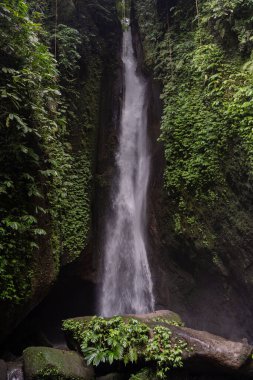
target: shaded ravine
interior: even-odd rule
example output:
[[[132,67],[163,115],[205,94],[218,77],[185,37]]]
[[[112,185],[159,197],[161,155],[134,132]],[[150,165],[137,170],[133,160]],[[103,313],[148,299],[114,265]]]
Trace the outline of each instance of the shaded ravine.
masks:
[[[143,76],[137,72],[137,61],[134,55],[132,36],[130,28],[123,34],[123,46],[122,57],[124,72],[124,93],[119,138],[119,146],[116,158],[117,171],[116,176],[116,189],[112,189],[112,195],[111,216],[107,218],[106,233],[104,245],[104,253],[102,273],[102,288],[100,294],[100,314],[106,316],[131,313],[144,313],[154,310],[153,285],[148,261],[145,237],[147,192],[150,172],[150,160],[147,135],[147,111],[146,100],[147,82]]]

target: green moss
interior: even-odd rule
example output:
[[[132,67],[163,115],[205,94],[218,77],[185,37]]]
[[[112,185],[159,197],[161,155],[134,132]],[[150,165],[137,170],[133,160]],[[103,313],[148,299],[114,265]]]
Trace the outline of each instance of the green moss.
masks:
[[[144,368],[136,374],[132,375],[129,380],[156,380],[157,378],[154,373],[153,371],[148,368]]]
[[[192,240],[196,248],[212,250],[217,249],[221,219],[223,214],[230,225],[236,225],[242,233],[248,230],[251,224],[248,209],[241,211],[237,204],[250,198],[249,190],[252,185],[253,154],[252,133],[253,111],[251,99],[253,93],[252,80],[252,58],[250,54],[252,47],[252,30],[250,26],[253,10],[252,3],[235,1],[230,5],[216,1],[202,1],[197,8],[194,1],[178,1],[172,9],[162,6],[159,13],[153,1],[144,2],[135,0],[136,15],[139,25],[146,59],[145,63],[153,72],[155,77],[162,82],[164,88],[162,96],[163,104],[163,114],[160,139],[163,143],[165,148],[166,167],[164,175],[167,195],[168,220],[163,222],[174,231],[175,235]],[[223,223],[223,235],[230,235],[230,229]]]
[[[30,380],[42,380],[46,379],[55,380],[91,380],[93,377],[93,372],[85,366],[84,360],[75,352],[65,351],[43,347],[29,347],[23,353],[26,378]]]
[[[114,2],[110,2],[104,7],[98,5],[96,9],[85,3],[80,4],[79,11],[86,21],[80,24],[74,4],[70,4],[69,12],[65,12],[66,2],[59,4],[57,30],[53,18],[55,8],[43,1],[39,2],[18,0],[20,1],[3,1],[0,6],[3,21],[0,27],[1,41],[0,45],[1,55],[0,63],[2,70],[0,84],[1,109],[0,126],[2,138],[0,149],[1,176],[0,197],[0,301],[9,302],[10,306],[30,300],[38,290],[43,293],[43,285],[46,290],[56,278],[61,265],[73,261],[84,250],[91,233],[91,209],[96,149],[96,141],[100,115],[101,78],[104,67],[112,62],[116,53],[114,28],[117,29],[118,24]],[[56,42],[55,61],[50,49],[56,38]],[[48,276],[43,276],[42,266],[47,268]],[[110,33],[106,33],[108,22],[110,26]],[[97,16],[100,20],[97,26]]]
[[[100,84],[101,76],[101,60],[95,55],[88,67],[85,83],[80,87],[80,94],[77,102],[77,106],[79,110],[76,116],[78,120],[74,120],[74,126],[72,126],[71,141],[73,153],[72,157],[73,163],[67,175],[69,182],[67,197],[61,217],[61,222],[59,227],[61,231],[61,245],[64,262],[70,262],[77,258],[84,249],[87,243],[90,234],[91,220],[91,206],[93,190],[93,176],[95,161],[96,140],[99,121]]]
[[[1,179],[0,196],[0,212],[1,216],[0,229],[0,300],[7,302],[20,303],[31,296],[33,292],[34,264],[38,262],[37,258],[46,242],[45,235],[50,235],[49,218],[48,214],[51,206],[48,202],[48,194],[54,186],[55,177],[61,178],[66,167],[64,163],[68,156],[61,141],[64,137],[64,122],[55,106],[59,101],[60,94],[57,79],[57,70],[56,65],[47,45],[43,41],[45,33],[42,27],[34,23],[29,17],[29,8],[25,1],[18,1],[4,1],[0,4],[2,19],[0,30],[1,69],[0,92],[0,115],[1,142],[0,147],[0,175]],[[62,159],[61,166],[54,155],[57,150]],[[47,255],[51,254],[49,246]]]

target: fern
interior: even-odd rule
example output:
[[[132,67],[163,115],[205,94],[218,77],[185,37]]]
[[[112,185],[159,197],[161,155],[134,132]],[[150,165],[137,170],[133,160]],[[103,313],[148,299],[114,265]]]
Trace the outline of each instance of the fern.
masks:
[[[173,337],[169,327],[158,326],[153,329],[152,334],[148,326],[132,318],[125,320],[120,317],[115,317],[108,320],[101,317],[94,317],[89,321],[82,322],[73,320],[68,320],[64,322],[63,327],[64,330],[72,333],[74,337],[79,343],[87,363],[97,366],[101,363],[111,363],[122,361],[126,365],[130,363],[135,363],[140,359],[149,362],[155,363],[157,377],[164,379],[171,368],[180,368],[182,365],[182,357],[183,351],[187,349],[187,344],[182,340],[178,340]]]

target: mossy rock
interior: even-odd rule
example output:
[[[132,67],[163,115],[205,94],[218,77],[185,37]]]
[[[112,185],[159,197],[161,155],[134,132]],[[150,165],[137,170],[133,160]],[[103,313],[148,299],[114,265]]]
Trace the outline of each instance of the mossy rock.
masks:
[[[135,319],[145,324],[151,328],[153,327],[154,323],[157,324],[161,323],[162,325],[166,324],[167,325],[171,325],[182,326],[183,324],[181,317],[177,314],[171,311],[167,310],[159,310],[161,311],[156,311],[152,313],[145,314],[125,315],[120,317],[127,323],[131,319]],[[68,328],[63,328],[68,346],[71,349],[77,351],[81,353],[80,343],[82,338],[77,336],[80,334],[78,332],[78,327],[75,332]],[[73,323],[77,322],[77,324],[81,324],[85,330],[85,326],[95,317],[93,316],[82,316],[84,317],[79,317],[67,319],[68,320],[63,321],[63,324],[68,321]],[[108,320],[112,318],[110,318],[104,318]]]
[[[124,315],[120,317],[126,322],[128,322],[130,318],[131,319],[135,319],[141,322],[148,324],[154,322],[161,322],[174,325],[183,325],[183,323],[181,317],[176,313],[172,311],[168,310],[160,310],[152,313],[144,314],[134,314]],[[93,316],[84,316],[82,317],[71,318],[67,320],[69,320],[83,323],[83,324],[87,323],[95,317]],[[110,318],[104,318],[107,319],[112,319]]]
[[[87,367],[83,358],[75,352],[43,347],[29,347],[23,352],[24,366],[25,378],[28,380],[41,380],[45,379],[56,380],[93,380],[94,378],[93,368]]]
[[[155,377],[154,372],[152,372],[149,368],[145,368],[143,369],[137,373],[131,376],[129,380],[157,380],[157,377]]]
[[[152,313],[144,314],[130,315],[125,317],[127,318],[131,317],[136,319],[141,322],[148,324],[152,322],[162,322],[167,324],[178,325],[183,325],[183,322],[180,316],[176,313],[172,311],[168,310],[160,310]]]
[[[7,376],[7,365],[5,361],[0,359],[0,380],[6,380]]]
[[[111,373],[104,376],[98,377],[97,376],[96,380],[124,380],[128,379],[129,376],[125,375],[127,374],[117,373]]]

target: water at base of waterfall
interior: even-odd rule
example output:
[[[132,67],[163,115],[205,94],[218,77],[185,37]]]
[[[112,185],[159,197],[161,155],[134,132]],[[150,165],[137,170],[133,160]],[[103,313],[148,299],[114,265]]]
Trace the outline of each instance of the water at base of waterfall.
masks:
[[[154,307],[153,286],[147,254],[146,239],[146,210],[147,194],[150,171],[150,158],[148,149],[147,126],[147,106],[146,102],[147,82],[143,76],[137,72],[137,61],[134,54],[132,34],[130,28],[123,34],[123,46],[122,57],[124,72],[124,93],[119,138],[119,146],[116,158],[117,171],[116,184],[112,192],[111,216],[107,218],[106,234],[104,245],[104,258],[102,274],[102,289],[100,293],[100,315],[107,316],[135,313],[145,313],[153,311]]]

